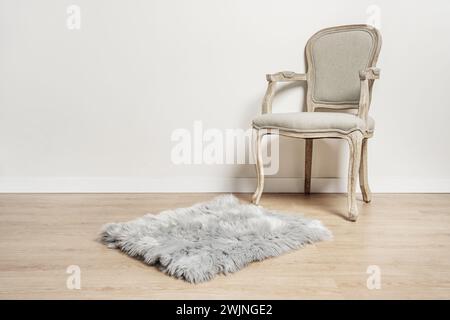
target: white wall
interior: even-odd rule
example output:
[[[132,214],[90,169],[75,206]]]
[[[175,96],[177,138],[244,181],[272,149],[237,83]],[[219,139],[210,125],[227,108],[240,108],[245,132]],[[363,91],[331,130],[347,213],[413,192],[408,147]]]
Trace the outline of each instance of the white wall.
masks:
[[[450,79],[450,2],[443,0],[428,2],[421,1],[245,0],[170,0],[131,1],[104,0],[0,0],[0,192],[84,191],[252,191],[254,187],[254,170],[252,165],[176,165],[171,162],[172,132],[178,128],[191,129],[195,120],[201,120],[205,128],[248,128],[251,118],[260,113],[260,105],[265,88],[265,74],[282,70],[304,71],[304,44],[315,31],[328,26],[367,22],[367,9],[371,4],[380,6],[383,43],[379,64],[382,71],[382,78],[375,86],[371,114],[377,121],[376,133],[370,144],[370,171],[372,190],[380,192],[450,192],[450,125],[450,105],[448,98]],[[347,145],[337,141],[318,141],[315,146],[313,176],[317,178],[312,184],[315,191],[345,191]],[[282,159],[279,173],[266,183],[269,191],[300,191],[303,172],[303,141],[281,140]],[[275,101],[274,111],[295,111],[301,108],[302,88],[281,93]],[[72,3],[81,7],[81,30],[68,30],[66,8]]]

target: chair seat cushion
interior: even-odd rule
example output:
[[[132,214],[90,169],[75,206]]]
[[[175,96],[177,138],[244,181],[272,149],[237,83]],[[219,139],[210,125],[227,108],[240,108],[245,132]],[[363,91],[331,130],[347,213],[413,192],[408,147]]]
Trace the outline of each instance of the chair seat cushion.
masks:
[[[349,133],[356,130],[364,131],[373,131],[374,127],[374,120],[368,116],[368,127],[367,129],[364,120],[352,114],[347,113],[327,112],[297,112],[295,113],[270,113],[259,116],[253,120],[253,126],[259,129],[266,128],[272,128],[300,132],[330,132]]]

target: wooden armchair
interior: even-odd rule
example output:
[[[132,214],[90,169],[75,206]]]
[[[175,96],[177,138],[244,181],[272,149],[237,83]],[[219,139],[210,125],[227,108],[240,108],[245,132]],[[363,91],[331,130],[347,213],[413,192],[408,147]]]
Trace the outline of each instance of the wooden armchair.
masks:
[[[262,107],[262,115],[253,120],[253,127],[256,132],[255,158],[258,184],[252,200],[255,204],[259,203],[264,188],[264,176],[261,152],[261,139],[266,133],[305,139],[305,173],[304,192],[309,195],[311,182],[311,166],[313,147],[313,139],[332,138],[344,139],[349,142],[350,154],[348,177],[348,218],[355,222],[358,215],[355,193],[358,175],[364,202],[371,202],[371,193],[368,185],[367,170],[367,139],[373,136],[374,122],[368,115],[371,99],[372,88],[374,80],[379,78],[380,70],[375,67],[381,47],[381,36],[378,30],[368,25],[348,25],[323,29],[310,38],[306,46],[307,72],[303,74],[287,71],[267,75],[268,86]],[[307,112],[287,113],[272,113],[272,101],[277,82],[286,82],[289,81],[307,81]],[[356,113],[349,113],[350,109],[356,109]],[[330,111],[348,111],[346,112],[325,112]]]

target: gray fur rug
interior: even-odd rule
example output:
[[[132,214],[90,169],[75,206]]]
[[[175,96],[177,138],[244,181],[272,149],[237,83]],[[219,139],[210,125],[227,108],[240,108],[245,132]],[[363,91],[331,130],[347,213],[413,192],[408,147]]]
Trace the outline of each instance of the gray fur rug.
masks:
[[[194,283],[207,281],[219,274],[226,274],[238,271],[251,262],[277,256],[285,252],[302,247],[304,245],[331,238],[331,232],[323,226],[320,221],[308,219],[296,214],[283,214],[250,204],[242,204],[232,195],[224,195],[204,203],[197,204],[191,207],[164,211],[157,215],[149,214],[137,219],[124,223],[111,223],[104,226],[101,232],[101,241],[111,248],[118,248],[129,255],[141,259],[147,264],[156,266],[169,275]]]

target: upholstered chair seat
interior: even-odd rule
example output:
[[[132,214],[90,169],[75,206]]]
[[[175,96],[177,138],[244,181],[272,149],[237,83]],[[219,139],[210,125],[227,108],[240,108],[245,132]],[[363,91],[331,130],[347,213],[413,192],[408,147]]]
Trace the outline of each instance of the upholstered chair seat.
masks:
[[[352,114],[346,113],[316,112],[297,112],[295,113],[271,113],[263,114],[253,119],[253,127],[259,129],[277,129],[296,132],[309,132],[313,133],[320,132],[337,132],[346,134],[358,130],[363,133],[373,131],[375,123],[371,117],[368,117],[367,126],[365,121],[357,116]]]

